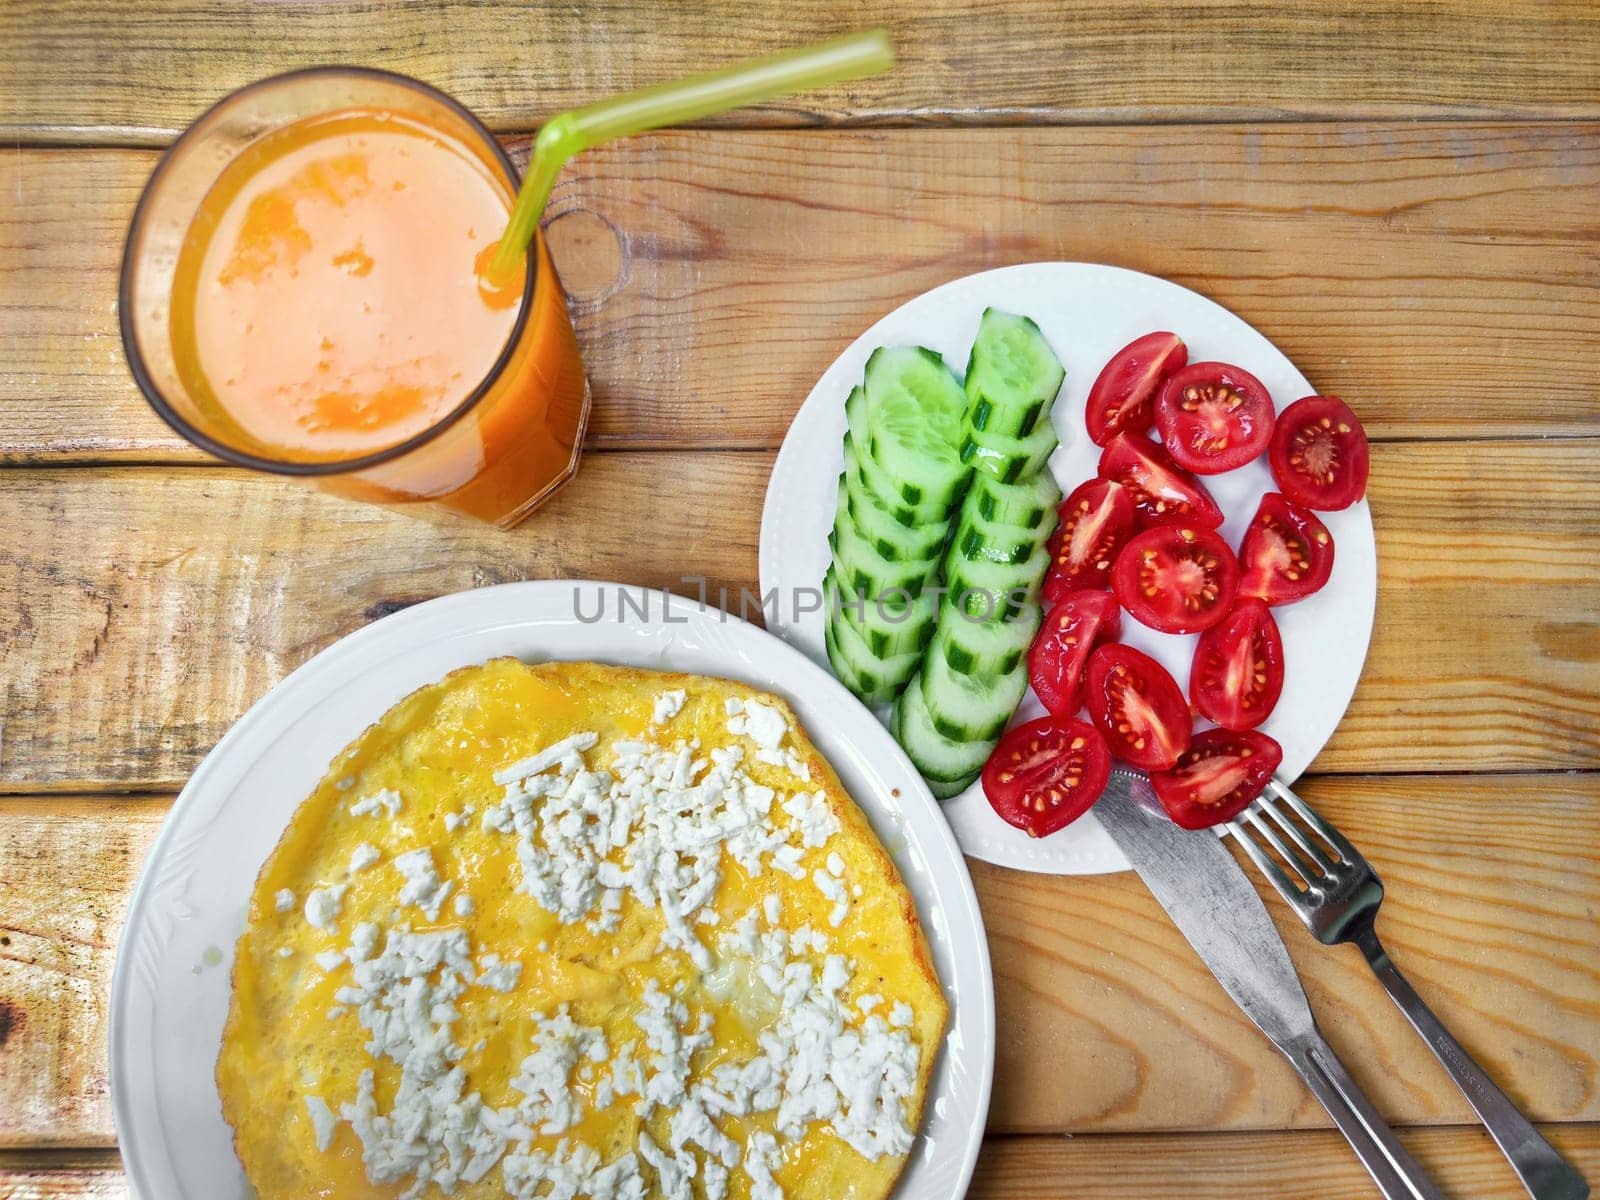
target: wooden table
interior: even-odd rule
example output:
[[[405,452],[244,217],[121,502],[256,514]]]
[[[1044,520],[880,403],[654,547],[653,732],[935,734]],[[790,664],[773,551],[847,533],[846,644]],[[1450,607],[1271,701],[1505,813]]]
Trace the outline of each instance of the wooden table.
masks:
[[[1361,690],[1303,790],[1363,846],[1391,887],[1384,930],[1428,1000],[1561,1147],[1600,1181],[1600,96],[1600,10],[1590,2],[1379,1],[1299,4],[906,0],[866,15],[845,0],[713,0],[700,6],[415,0],[405,5],[187,0],[10,0],[0,11],[0,824],[0,1197],[125,1196],[107,1094],[107,984],[128,894],[175,790],[233,720],[289,669],[362,624],[424,598],[504,580],[587,575],[664,586],[754,584],[760,495],[790,415],[834,354],[877,316],[932,284],[985,267],[1037,259],[1096,259],[1161,274],[1212,296],[1266,332],[1320,386],[1353,400],[1375,439],[1371,494],[1382,564],[1377,624]],[[514,534],[384,512],[207,462],[158,423],[130,382],[116,333],[115,274],[130,208],[162,147],[210,100],[260,74],[321,61],[359,62],[411,72],[457,94],[518,147],[549,113],[620,88],[861,25],[874,18],[893,27],[903,64],[890,76],[610,146],[574,162],[557,191],[549,231],[571,292],[597,405],[580,479]],[[1286,1066],[1233,1008],[1133,876],[1044,880],[974,864],[994,953],[1000,1037],[990,1135],[972,1193],[981,1197],[1367,1197],[1365,1176]],[[1353,954],[1315,947],[1272,901],[1330,1038],[1453,1196],[1522,1194],[1460,1098]]]

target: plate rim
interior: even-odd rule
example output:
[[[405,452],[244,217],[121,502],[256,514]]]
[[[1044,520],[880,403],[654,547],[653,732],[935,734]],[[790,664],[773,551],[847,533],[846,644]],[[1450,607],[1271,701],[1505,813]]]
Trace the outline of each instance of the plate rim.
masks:
[[[1086,270],[1174,289],[1241,326],[1283,359],[1307,388],[1306,395],[1318,394],[1315,386],[1289,355],[1251,321],[1210,296],[1164,276],[1116,264],[1080,259],[1041,259],[1002,265],[950,278],[903,299],[876,317],[824,366],[791,419],[773,463],[763,501],[761,526],[758,537],[758,580],[763,596],[779,585],[779,531],[769,515],[786,504],[777,489],[791,460],[805,453],[794,430],[818,396],[818,389],[836,367],[865,343],[885,335],[877,333],[912,305],[936,301],[943,293],[982,288],[1001,276],[1068,270]],[[1356,665],[1347,692],[1340,698],[1337,718],[1310,761],[1320,754],[1342,723],[1363,673],[1376,623],[1377,579],[1377,540],[1368,499],[1364,497],[1345,512],[1359,512],[1363,520],[1363,550],[1370,546],[1371,587],[1362,597],[1364,616],[1359,638],[1352,638],[1348,650]],[[957,837],[964,853],[987,862],[1016,870],[1069,877],[1117,873],[1132,867],[1113,845],[1113,855],[1089,865],[1077,865],[1070,871],[998,855],[983,845],[967,846],[965,837]],[[794,623],[780,618],[772,630],[787,643]],[[786,580],[793,587],[806,587],[810,581]],[[946,806],[958,804],[954,797]]]
[[[158,863],[170,852],[184,807],[191,807],[237,746],[278,716],[287,699],[373,644],[430,619],[456,618],[456,626],[425,640],[440,641],[505,625],[504,618],[461,621],[477,606],[564,589],[592,589],[601,593],[655,593],[674,608],[681,605],[685,615],[668,621],[654,616],[643,625],[675,625],[709,621],[750,639],[769,656],[760,661],[787,682],[775,686],[792,691],[791,679],[814,679],[848,708],[863,706],[833,675],[775,633],[716,606],[657,587],[604,580],[541,578],[463,589],[408,606],[339,637],[274,684],[243,712],[197,765],[174,800],[144,860],[127,905],[117,943],[107,1007],[108,1086],[118,1147],[132,1195],[150,1196],[148,1173],[140,1151],[124,1135],[136,1126],[130,1089],[131,1047],[126,1047],[131,989],[135,986],[132,953],[149,921]],[[934,815],[918,833],[944,848],[957,869],[952,879],[927,867],[929,913],[918,913],[925,927],[952,911],[960,911],[975,938],[976,956],[970,959],[975,976],[961,998],[963,1010],[974,1014],[980,1039],[978,1071],[950,1081],[950,1089],[976,1083],[973,1128],[965,1134],[949,1200],[965,1197],[984,1143],[997,1054],[994,977],[986,924],[964,852],[918,772],[875,718],[869,724],[882,737],[913,787],[911,795]],[[928,1144],[925,1126],[945,1093],[926,1093],[917,1135],[918,1147]],[[944,1067],[957,1023],[950,1019],[940,1040],[934,1072]],[[903,1169],[889,1200],[896,1200],[910,1175]],[[838,722],[841,739],[857,737],[848,722]],[[906,878],[897,850],[884,846]],[[950,985],[942,985],[948,1005],[955,1012]],[[871,811],[851,794],[851,799],[872,819]]]

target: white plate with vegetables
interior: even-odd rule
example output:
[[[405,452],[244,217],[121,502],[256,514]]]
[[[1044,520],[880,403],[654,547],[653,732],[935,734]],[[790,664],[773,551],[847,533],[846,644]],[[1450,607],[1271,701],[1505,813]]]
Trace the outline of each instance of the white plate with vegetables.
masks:
[[[911,300],[870,327],[825,371],[796,416],[775,464],[762,515],[760,589],[778,597],[771,628],[832,671],[887,724],[937,795],[965,853],[1001,865],[1048,873],[1091,874],[1128,867],[1090,808],[1112,758],[1149,769],[1173,819],[1190,826],[1213,825],[1272,773],[1294,780],[1330,738],[1354,692],[1370,637],[1376,594],[1375,544],[1366,500],[1367,440],[1351,407],[1316,390],[1262,334],[1209,299],[1157,277],[1093,263],[1037,263],[997,269],[950,282]]]

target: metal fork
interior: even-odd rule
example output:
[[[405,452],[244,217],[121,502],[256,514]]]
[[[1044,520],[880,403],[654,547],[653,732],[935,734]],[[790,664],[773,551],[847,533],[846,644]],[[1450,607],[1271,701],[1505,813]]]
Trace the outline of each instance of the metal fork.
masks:
[[[1434,1015],[1391,961],[1375,931],[1375,919],[1383,898],[1383,886],[1376,872],[1354,846],[1294,793],[1274,779],[1259,800],[1226,827],[1313,934],[1324,944],[1355,943],[1389,994],[1456,1083],[1535,1200],[1583,1200],[1591,1191],[1582,1176],[1534,1127]],[[1298,878],[1294,878],[1268,853],[1268,846]],[[1303,824],[1290,819],[1286,806]]]

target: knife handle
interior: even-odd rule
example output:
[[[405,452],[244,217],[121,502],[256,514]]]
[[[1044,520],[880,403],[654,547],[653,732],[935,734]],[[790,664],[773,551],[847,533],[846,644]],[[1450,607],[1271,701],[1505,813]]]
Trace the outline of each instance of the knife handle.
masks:
[[[1284,1048],[1287,1056],[1343,1134],[1373,1178],[1386,1200],[1446,1200],[1443,1193],[1402,1145],[1320,1035],[1314,1031]]]

